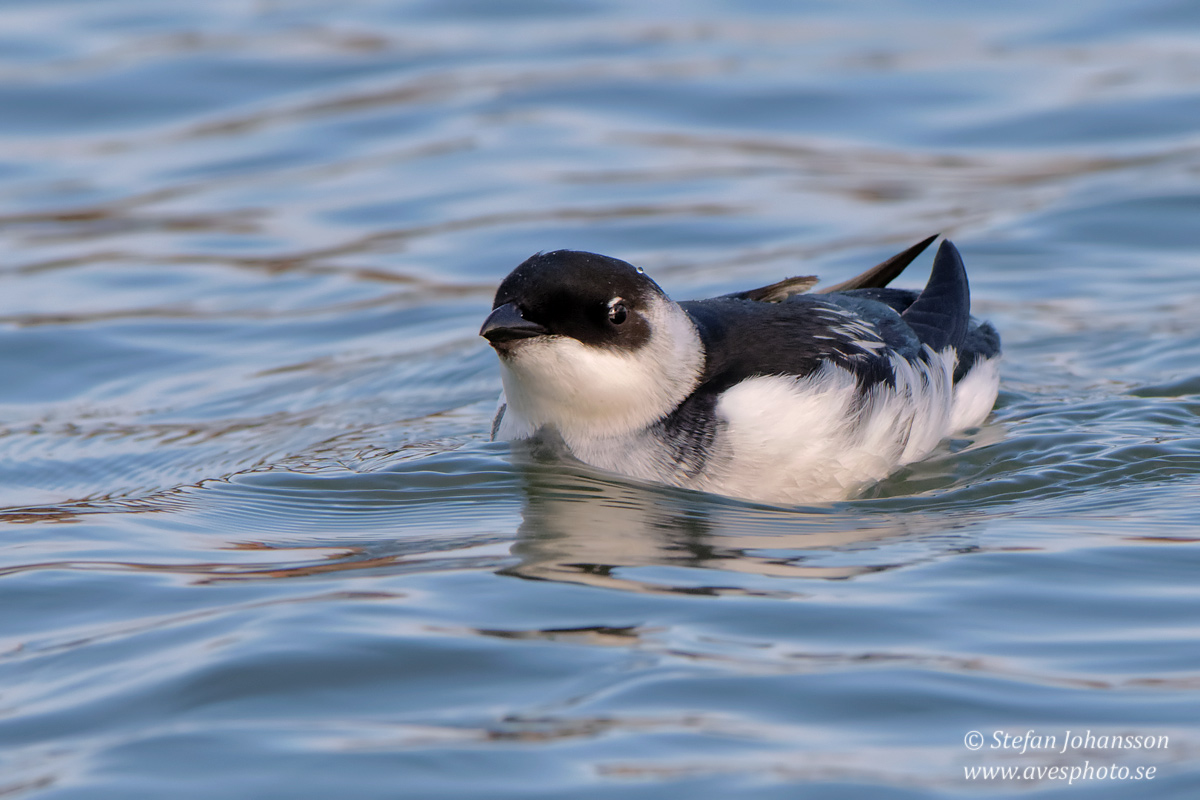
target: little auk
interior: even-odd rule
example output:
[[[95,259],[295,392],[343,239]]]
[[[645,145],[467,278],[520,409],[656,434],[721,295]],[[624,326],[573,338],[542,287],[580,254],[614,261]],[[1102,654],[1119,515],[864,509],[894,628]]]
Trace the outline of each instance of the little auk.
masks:
[[[480,333],[498,353],[504,390],[492,428],[493,439],[551,441],[584,463],[635,479],[775,504],[799,504],[849,499],[901,466],[926,457],[947,436],[983,423],[998,394],[1000,339],[992,325],[971,318],[968,281],[958,249],[945,239],[936,253],[928,283],[920,292],[887,287],[936,238],[936,234],[856,277],[812,294],[815,277],[794,277],[760,288],[702,300],[674,302],[643,270],[617,258],[562,249],[530,257],[503,279]]]

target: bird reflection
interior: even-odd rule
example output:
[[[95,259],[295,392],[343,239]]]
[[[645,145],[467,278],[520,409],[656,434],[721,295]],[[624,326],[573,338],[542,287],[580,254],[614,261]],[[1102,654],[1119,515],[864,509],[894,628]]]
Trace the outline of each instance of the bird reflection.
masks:
[[[530,449],[520,455],[524,488],[523,519],[510,554],[520,561],[502,570],[502,574],[642,592],[704,594],[777,594],[774,590],[747,589],[729,572],[776,578],[842,580],[901,566],[928,556],[928,548],[880,548],[883,541],[938,532],[936,551],[970,549],[965,529],[946,530],[947,524],[920,514],[893,514],[856,511],[853,504],[797,509],[772,508],[701,493],[626,482],[577,464],[564,471],[562,460],[550,461],[544,452]],[[703,568],[714,572],[691,576],[656,574],[645,567]]]

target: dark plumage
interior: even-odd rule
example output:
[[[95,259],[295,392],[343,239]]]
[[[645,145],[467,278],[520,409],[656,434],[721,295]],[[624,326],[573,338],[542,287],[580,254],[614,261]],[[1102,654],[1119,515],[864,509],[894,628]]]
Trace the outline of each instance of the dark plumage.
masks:
[[[493,310],[515,302],[519,304],[522,318],[556,334],[567,336],[589,345],[621,347],[635,349],[643,345],[651,333],[643,319],[636,315],[616,325],[612,324],[610,302],[616,297],[627,310],[642,310],[651,294],[663,295],[661,289],[639,269],[621,260],[587,252],[561,250],[533,255],[510,273],[496,290]],[[494,333],[489,339],[497,340]]]
[[[708,357],[698,391],[718,392],[755,375],[808,375],[826,360],[857,374],[867,383],[891,379],[890,356],[894,354],[910,359],[918,357],[924,344],[938,352],[948,346],[958,350],[961,362],[991,357],[999,353],[999,338],[989,324],[971,325],[968,281],[957,249],[946,240],[938,250],[929,282],[922,292],[884,288],[899,272],[877,268],[841,285],[857,287],[826,294],[794,294],[781,301],[766,303],[751,300],[760,290],[679,304],[697,326]],[[904,253],[902,268],[933,240],[929,238]],[[861,325],[848,322],[846,314],[854,316]],[[893,266],[898,256],[879,266]],[[884,347],[863,347],[881,341]]]

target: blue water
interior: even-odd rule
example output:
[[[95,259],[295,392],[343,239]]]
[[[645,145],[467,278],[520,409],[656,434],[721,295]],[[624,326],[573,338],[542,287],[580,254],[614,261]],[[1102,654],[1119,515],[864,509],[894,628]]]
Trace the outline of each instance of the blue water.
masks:
[[[425,2],[13,0],[0,5],[0,798],[750,798],[855,797],[1189,798],[1200,796],[1200,5],[1182,2],[840,3],[429,0]],[[486,437],[500,382],[493,354],[476,334],[498,280],[533,251],[565,247],[603,252],[641,265],[679,300],[811,273],[838,281],[938,230],[959,244],[971,275],[974,308],[1004,335],[1003,391],[991,420],[851,502],[787,509],[629,483],[573,465],[521,462]],[[1116,748],[1099,737],[1155,737],[1153,749]],[[967,778],[978,767],[1017,767],[1022,777]],[[994,746],[1031,730],[1055,746]],[[902,282],[920,286],[927,258]]]

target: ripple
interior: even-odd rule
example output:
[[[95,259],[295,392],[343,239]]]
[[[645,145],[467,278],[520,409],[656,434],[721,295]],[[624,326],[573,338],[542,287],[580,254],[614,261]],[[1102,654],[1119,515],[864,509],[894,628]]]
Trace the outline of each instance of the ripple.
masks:
[[[965,731],[1090,730],[1170,736],[1168,751],[1102,756],[1158,766],[1157,794],[1185,797],[1198,764],[1195,489],[1200,468],[1194,213],[1200,148],[1191,132],[1200,55],[1178,4],[960,7],[773,9],[711,5],[697,19],[659,18],[629,2],[409,3],[225,3],[183,8],[132,0],[85,4],[51,1],[0,8],[0,375],[0,608],[0,699],[0,794],[34,798],[74,795],[394,797],[397,785],[426,796],[788,795],[962,795],[964,764],[1008,764],[1002,754],[964,752]],[[991,420],[850,502],[781,508],[622,480],[578,464],[532,459],[485,440],[500,382],[492,352],[474,335],[499,278],[532,252],[563,246],[609,253],[646,267],[674,297],[710,296],[809,272],[834,282],[936,230],[952,234],[968,261],[976,310],[1004,335],[1003,392]],[[1102,757],[1083,752],[1027,759],[1043,766]],[[1029,796],[1055,795],[1057,783],[1029,783]],[[1093,795],[1143,788],[1088,784]]]

